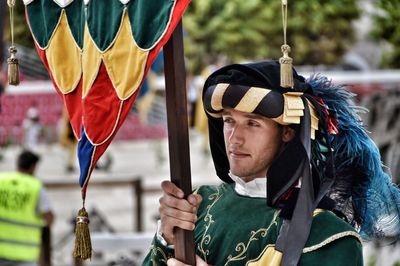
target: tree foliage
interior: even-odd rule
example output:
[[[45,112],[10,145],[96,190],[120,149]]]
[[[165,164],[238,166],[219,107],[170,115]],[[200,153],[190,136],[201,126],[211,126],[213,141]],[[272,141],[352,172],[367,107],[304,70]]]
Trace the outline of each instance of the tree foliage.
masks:
[[[281,55],[280,48],[283,42],[281,0],[202,0],[200,1],[192,1],[184,17],[185,39],[185,48],[191,72],[198,73],[204,66],[213,62],[221,55],[226,57],[229,61],[236,62],[247,60],[255,60],[273,58],[278,59]],[[341,56],[353,42],[353,30],[351,22],[359,16],[360,12],[356,4],[357,0],[305,0],[303,1],[289,1],[288,20],[288,43],[292,48],[291,58],[292,56],[296,65],[305,64],[325,64],[332,65],[338,63]]]
[[[227,58],[229,62],[238,62],[246,60],[258,60],[271,58],[278,59],[281,55],[280,48],[283,42],[281,0],[192,0],[184,17],[185,41],[185,51],[190,72],[197,73],[206,66],[222,56]],[[300,1],[290,0],[289,4],[288,17],[288,44],[293,48],[290,56],[294,58],[295,65],[310,64],[314,65],[321,64],[333,65],[338,63],[342,54],[352,45],[354,33],[351,22],[359,17],[360,11],[357,6],[357,0],[304,0]],[[22,1],[16,1],[15,20],[15,42],[24,46],[33,47],[33,41],[24,17],[24,6]],[[5,31],[8,41],[10,37],[8,24]],[[391,24],[395,24],[397,20],[392,19]],[[379,0],[384,3],[392,0]]]
[[[400,66],[400,4],[400,0],[378,0],[376,6],[378,10],[377,14],[374,19],[375,21],[374,25],[373,36],[377,39],[381,39],[385,40],[393,46],[392,52],[385,54],[382,63],[384,67],[392,67],[399,68]]]

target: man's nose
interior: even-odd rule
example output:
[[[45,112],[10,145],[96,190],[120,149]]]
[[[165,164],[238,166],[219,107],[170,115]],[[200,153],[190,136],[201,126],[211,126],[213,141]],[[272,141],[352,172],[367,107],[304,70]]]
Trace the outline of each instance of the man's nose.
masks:
[[[229,142],[232,144],[242,144],[244,139],[243,132],[243,130],[240,125],[235,125],[235,127],[231,130],[229,138]]]

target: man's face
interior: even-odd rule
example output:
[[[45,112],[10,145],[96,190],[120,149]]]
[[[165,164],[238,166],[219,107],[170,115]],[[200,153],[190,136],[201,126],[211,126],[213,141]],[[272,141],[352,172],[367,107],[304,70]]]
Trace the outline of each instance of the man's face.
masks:
[[[283,141],[283,128],[270,119],[256,114],[242,112],[231,109],[225,109],[222,116],[224,123],[224,135],[226,151],[230,166],[231,173],[242,178],[246,182],[250,181],[258,177],[265,177],[269,166],[282,147]]]

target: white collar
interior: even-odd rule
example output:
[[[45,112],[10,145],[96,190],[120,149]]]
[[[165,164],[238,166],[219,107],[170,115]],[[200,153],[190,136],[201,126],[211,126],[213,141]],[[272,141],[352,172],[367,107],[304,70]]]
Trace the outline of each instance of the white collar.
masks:
[[[267,180],[266,177],[262,177],[256,178],[248,182],[246,182],[241,178],[232,174],[233,173],[228,173],[231,178],[235,183],[235,191],[240,195],[245,196],[262,198],[266,198],[267,194],[266,188],[266,184]]]

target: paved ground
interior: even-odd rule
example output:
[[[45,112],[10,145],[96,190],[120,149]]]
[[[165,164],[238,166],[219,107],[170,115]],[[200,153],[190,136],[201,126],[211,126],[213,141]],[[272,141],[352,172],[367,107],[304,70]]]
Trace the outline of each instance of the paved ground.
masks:
[[[73,235],[71,222],[74,218],[77,210],[81,207],[80,190],[77,181],[78,173],[68,174],[64,172],[64,163],[67,154],[59,145],[41,145],[37,150],[43,157],[37,174],[44,182],[53,181],[67,181],[76,182],[77,186],[66,189],[50,189],[49,193],[56,216],[56,221],[53,227],[53,266],[59,266],[72,265],[71,259]],[[145,188],[157,188],[162,180],[169,178],[168,154],[168,146],[166,140],[155,141],[116,142],[111,145],[107,153],[112,157],[113,161],[110,171],[94,171],[91,182],[109,179],[129,179],[139,176],[141,177]],[[91,211],[96,210],[99,215],[91,224],[91,229],[106,230],[107,226],[101,221],[103,217],[107,225],[117,232],[127,234],[132,232],[136,225],[134,219],[135,203],[132,199],[132,191],[130,187],[112,186],[105,188],[96,188],[88,186],[87,207]],[[207,183],[219,183],[215,176],[211,158],[203,153],[202,136],[191,134],[191,166],[193,185],[196,186]],[[394,261],[400,260],[400,246],[390,246],[380,250],[372,244],[364,245],[366,259],[374,255],[379,266],[393,265]],[[144,232],[153,233],[156,227],[155,217],[158,211],[158,202],[159,192],[146,193],[143,199],[144,213]],[[85,265],[110,265],[109,261],[124,257],[135,257],[140,259],[140,254],[133,254],[123,249],[113,250],[110,254],[106,254],[101,258],[95,258]],[[15,156],[20,151],[20,147],[12,147],[2,150],[3,158],[0,162],[0,171],[13,170]],[[119,265],[133,265],[128,263]]]

